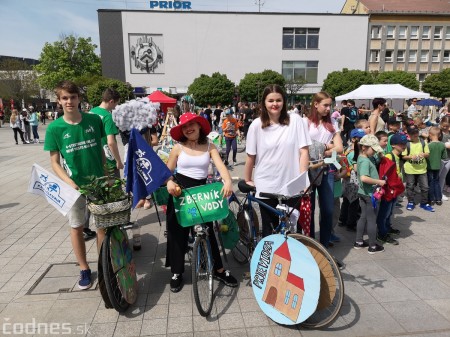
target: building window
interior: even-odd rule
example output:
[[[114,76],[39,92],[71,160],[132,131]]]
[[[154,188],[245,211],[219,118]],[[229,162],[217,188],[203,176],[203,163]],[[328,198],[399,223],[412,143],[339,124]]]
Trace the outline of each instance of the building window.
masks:
[[[370,62],[379,62],[379,50],[371,50],[370,55]]]
[[[280,276],[282,271],[282,265],[281,263],[277,263],[274,270],[274,274],[278,276]]]
[[[291,306],[293,310],[294,308],[295,310],[298,300],[298,295],[294,295],[293,297],[293,301]]]
[[[446,29],[446,36],[445,37],[446,39],[450,39],[450,26],[447,26]]]
[[[410,30],[410,38],[413,39],[418,39],[418,35],[419,27],[417,26],[412,26]]]
[[[405,51],[403,50],[398,50],[397,53],[397,62],[405,62]]]
[[[393,62],[393,51],[391,50],[387,50],[385,54],[385,62]]]
[[[393,39],[395,34],[395,26],[387,26],[387,38],[389,39]]]
[[[405,26],[400,26],[399,29],[399,39],[406,39],[407,35],[407,27]]]
[[[440,62],[440,51],[438,50],[436,50],[432,52],[432,62]]]
[[[318,61],[282,61],[282,73],[286,80],[306,80],[307,83],[317,83],[318,77]]]
[[[422,73],[420,74],[419,75],[419,81],[422,82],[426,79],[427,75],[426,73]]]
[[[415,50],[410,50],[409,53],[409,62],[416,62],[417,60],[417,51]]]
[[[290,297],[290,290],[287,290],[286,293],[284,303],[285,304],[287,305],[289,303]]]
[[[319,43],[319,28],[283,28],[283,49],[318,49]]]
[[[442,27],[434,27],[434,39],[441,39],[442,37]]]
[[[371,38],[374,39],[379,39],[381,36],[381,26],[372,26],[371,29]]]
[[[448,51],[444,51],[443,56],[443,62],[450,62],[450,51],[446,50]]]
[[[429,39],[430,37],[430,26],[424,26],[422,29],[422,39]]]
[[[424,50],[422,50],[420,56],[420,62],[428,62],[428,51]]]

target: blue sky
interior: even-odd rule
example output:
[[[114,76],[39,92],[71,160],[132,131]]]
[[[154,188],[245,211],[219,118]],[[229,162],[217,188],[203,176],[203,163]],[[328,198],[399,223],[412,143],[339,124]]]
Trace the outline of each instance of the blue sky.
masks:
[[[15,0],[1,0],[0,55],[33,58],[38,59],[45,42],[52,43],[60,39],[62,35],[72,34],[79,37],[91,37],[94,43],[99,45],[97,9],[126,9],[149,10],[149,1],[144,0]],[[260,0],[262,5],[261,12],[290,12],[339,13],[346,0]],[[191,0],[193,10],[206,11],[258,11],[258,0]]]

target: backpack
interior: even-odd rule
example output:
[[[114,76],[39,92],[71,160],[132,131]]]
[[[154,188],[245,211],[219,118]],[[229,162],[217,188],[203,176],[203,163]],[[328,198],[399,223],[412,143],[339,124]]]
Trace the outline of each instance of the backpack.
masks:
[[[425,142],[420,136],[419,139],[422,146],[422,152],[425,153]],[[408,141],[406,145],[407,145],[407,156],[409,156],[410,152],[411,144],[410,146],[410,141]]]
[[[353,107],[349,109],[349,116],[348,118],[351,123],[355,123],[357,121],[358,117],[358,112],[356,108],[357,107]]]

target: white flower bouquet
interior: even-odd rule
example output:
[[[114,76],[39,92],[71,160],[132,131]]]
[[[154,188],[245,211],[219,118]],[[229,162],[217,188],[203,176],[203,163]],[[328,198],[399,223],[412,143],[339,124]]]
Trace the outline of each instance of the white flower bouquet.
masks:
[[[113,120],[120,131],[127,132],[134,128],[140,131],[155,124],[157,120],[157,112],[160,108],[160,103],[152,103],[146,96],[145,98],[132,100],[126,102],[116,107],[112,112]]]

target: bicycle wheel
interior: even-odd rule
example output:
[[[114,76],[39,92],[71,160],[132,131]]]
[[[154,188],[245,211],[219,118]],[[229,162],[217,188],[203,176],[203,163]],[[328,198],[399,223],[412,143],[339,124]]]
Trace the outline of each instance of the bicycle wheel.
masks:
[[[107,292],[104,278],[103,273],[103,266],[102,262],[103,258],[102,259],[103,253],[103,244],[100,248],[100,252],[98,262],[98,280],[99,290],[102,298],[105,304],[105,308],[109,309],[113,307],[110,300]]]
[[[300,324],[302,327],[309,328],[319,328],[328,325],[337,317],[342,305],[344,297],[344,283],[339,269],[334,259],[324,247],[313,239],[309,237],[299,234],[290,234],[290,236],[301,242],[303,244],[308,248],[318,265],[320,272],[320,280],[321,284],[320,289],[320,293],[317,307],[315,312],[306,320]]]
[[[241,139],[241,140],[237,142],[237,152],[240,153],[244,152],[246,148],[246,142],[245,138]]]
[[[244,208],[239,211],[237,216],[237,220],[239,228],[239,240],[235,247],[231,251],[232,255],[238,263],[243,264],[247,263],[251,258],[254,248],[255,250],[254,237],[259,235],[259,224],[256,212],[254,209],[252,210],[253,214],[253,222],[254,232],[251,225],[250,214],[247,209]]]
[[[212,310],[213,298],[213,263],[207,241],[204,237],[198,236],[195,241],[193,249],[192,272],[192,283],[195,302],[198,310],[201,316],[208,316]]]
[[[107,293],[112,306],[117,312],[122,312],[126,311],[128,307],[136,301],[137,295],[137,282],[134,262],[132,258],[132,250],[129,244],[126,233],[117,226],[107,230],[102,246],[102,256],[103,274]]]

